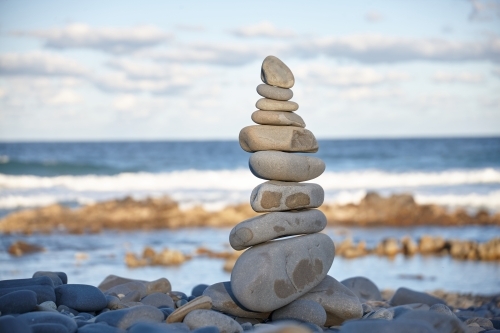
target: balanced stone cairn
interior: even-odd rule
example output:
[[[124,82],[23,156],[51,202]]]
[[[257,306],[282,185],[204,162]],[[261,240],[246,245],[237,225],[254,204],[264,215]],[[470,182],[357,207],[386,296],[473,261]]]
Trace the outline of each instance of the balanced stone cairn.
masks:
[[[229,237],[231,246],[236,250],[248,249],[238,258],[233,269],[230,282],[209,287],[204,294],[212,298],[213,306],[217,308],[217,297],[212,289],[217,289],[221,294],[229,293],[238,310],[229,313],[239,316],[274,320],[293,319],[315,323],[319,326],[339,325],[347,319],[360,318],[363,313],[362,306],[355,294],[335,279],[327,275],[333,262],[335,249],[332,239],[321,232],[327,224],[326,216],[317,208],[324,202],[324,191],[320,185],[312,183],[300,183],[320,176],[325,171],[325,163],[319,158],[300,155],[295,153],[313,153],[318,151],[318,143],[312,132],[306,129],[303,119],[294,112],[299,108],[298,104],[289,100],[293,97],[294,76],[288,67],[277,57],[269,56],[262,62],[261,78],[264,83],[257,86],[258,95],[264,96],[255,103],[258,110],[252,114],[252,120],[259,125],[248,126],[242,129],[239,136],[239,143],[244,150],[252,154],[249,160],[250,170],[256,177],[267,180],[252,191],[250,202],[254,211],[265,214],[243,221],[233,228]],[[221,306],[220,311],[227,312],[227,307]],[[279,241],[274,239],[288,237]]]

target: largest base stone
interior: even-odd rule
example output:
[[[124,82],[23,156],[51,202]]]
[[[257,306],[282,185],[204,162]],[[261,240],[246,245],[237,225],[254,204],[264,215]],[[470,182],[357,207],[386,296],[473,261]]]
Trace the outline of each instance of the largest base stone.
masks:
[[[324,278],[332,265],[335,253],[335,248],[332,240],[326,235],[318,233],[309,235],[300,236],[282,240],[271,241],[252,247],[241,255],[233,268],[231,276],[231,288],[238,301],[244,306],[252,311],[263,312],[273,311],[289,303],[303,295],[320,283]]]

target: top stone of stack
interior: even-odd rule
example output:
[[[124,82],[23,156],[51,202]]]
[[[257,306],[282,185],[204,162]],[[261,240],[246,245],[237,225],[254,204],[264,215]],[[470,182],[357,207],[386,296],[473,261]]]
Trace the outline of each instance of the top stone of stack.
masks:
[[[269,85],[284,88],[289,88],[293,87],[295,81],[293,74],[289,68],[281,60],[274,56],[269,55],[265,58],[262,64],[261,73],[261,80],[265,83]]]

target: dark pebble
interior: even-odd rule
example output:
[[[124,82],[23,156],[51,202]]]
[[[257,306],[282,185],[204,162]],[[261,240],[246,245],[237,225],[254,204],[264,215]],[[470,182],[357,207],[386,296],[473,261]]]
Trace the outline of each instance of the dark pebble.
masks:
[[[35,278],[45,276],[49,277],[53,282],[54,286],[55,287],[67,283],[67,277],[65,273],[59,272],[42,271],[38,271],[34,273],[32,277]],[[63,280],[64,277],[64,282]]]
[[[218,327],[214,326],[207,326],[203,327],[193,330],[192,333],[220,333],[220,331]]]
[[[126,333],[126,331],[122,329],[104,324],[103,323],[97,324],[92,323],[83,326],[78,329],[78,333]],[[144,331],[144,333],[148,332]]]
[[[141,322],[133,325],[128,331],[130,333],[146,333],[144,332],[151,333],[189,333],[189,328],[184,324],[185,327],[180,327],[176,325],[172,324],[160,323],[147,323]]]
[[[394,306],[397,305],[402,305],[415,303],[419,303],[426,304],[429,306],[436,304],[447,304],[443,300],[426,293],[416,291],[406,288],[399,288],[395,293],[391,299],[390,304]]]
[[[94,315],[84,312],[80,312],[82,313],[79,313],[77,317],[83,318],[85,320],[89,320],[95,317],[94,316]]]
[[[96,317],[95,323],[101,322],[105,322],[110,325],[124,329],[127,329],[133,325],[139,322],[161,322],[164,320],[164,316],[163,312],[156,308],[147,305],[119,310],[111,311],[103,313]]]
[[[128,293],[122,298],[120,300],[121,303],[134,302],[139,302],[143,296],[142,295],[140,291],[136,290],[135,290]]]
[[[409,311],[400,316],[396,321],[403,321],[408,320],[413,321],[426,322],[439,332],[466,332],[467,330],[466,326],[457,318],[444,314],[431,311]]]
[[[490,320],[492,323],[494,328],[496,329],[500,329],[500,319],[490,319]]]
[[[178,308],[188,303],[188,300],[186,299],[181,299],[177,301],[176,300],[175,304],[177,308]]]
[[[163,312],[163,313],[165,317],[165,319],[172,313],[176,310],[174,308],[166,307],[162,307],[158,309]]]
[[[76,316],[80,313],[74,309],[71,308],[65,305],[60,305],[57,307],[57,311],[66,314],[70,313],[73,314],[75,316]]]
[[[76,332],[77,328],[76,322],[72,319],[66,316],[59,313],[53,312],[32,312],[26,313],[21,315],[16,318],[21,320],[30,325],[39,324],[51,323],[58,324],[65,326],[67,332],[72,333]]]
[[[177,301],[181,299],[187,300],[188,298],[186,294],[182,292],[176,291],[171,291],[167,294],[175,301]]]
[[[107,302],[107,308],[113,310],[122,309],[123,307],[121,304],[120,300],[118,297],[111,295],[105,295]]]
[[[19,290],[4,295],[0,297],[0,311],[2,315],[15,313],[20,314],[36,310],[37,302],[37,296],[35,292],[30,290]]]
[[[31,333],[32,331],[31,327],[25,322],[14,317],[9,315],[5,315],[0,317],[0,332],[19,333]]]
[[[30,290],[36,293],[37,297],[37,305],[46,301],[51,301],[55,302],[56,298],[55,296],[53,282],[49,277],[44,276],[40,277],[27,279],[18,279],[6,280],[0,281],[0,297],[9,293],[16,291],[26,290]]]
[[[192,295],[190,296],[189,296],[187,300],[189,301],[187,302],[189,302],[197,298],[198,297]]]
[[[107,300],[103,293],[97,288],[93,286],[81,284],[66,284],[55,288],[56,300],[56,305],[65,305],[78,311],[98,311],[104,309],[107,305]]]
[[[132,281],[130,282],[129,282],[112,287],[105,292],[106,295],[126,295],[130,293],[130,292],[137,291],[140,293],[140,298],[141,298],[147,295],[147,290],[146,285],[142,282],[136,281]]]
[[[32,332],[35,333],[67,333],[68,331],[67,327],[63,325],[55,323],[40,323],[42,324],[37,324],[31,325]]]
[[[339,332],[342,333],[366,333],[373,332],[396,333],[436,333],[435,329],[427,323],[419,321],[413,320],[390,321],[378,319],[367,319],[363,320],[353,320],[345,322],[342,326]]]
[[[253,329],[253,325],[251,323],[247,322],[243,323],[240,323],[240,324],[244,331],[252,330]]]
[[[171,297],[166,294],[162,293],[154,293],[144,297],[141,301],[142,304],[158,307],[165,307],[174,308],[174,302]]]
[[[208,286],[209,285],[204,284],[200,284],[196,286],[192,289],[191,295],[195,297],[202,296],[203,293]]]

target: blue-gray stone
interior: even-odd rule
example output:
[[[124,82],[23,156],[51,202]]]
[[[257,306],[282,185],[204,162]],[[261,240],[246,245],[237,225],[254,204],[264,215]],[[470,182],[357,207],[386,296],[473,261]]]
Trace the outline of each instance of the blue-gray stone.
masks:
[[[37,302],[37,296],[35,292],[30,290],[19,290],[4,295],[0,297],[0,311],[2,315],[10,314],[15,313],[20,314],[36,310]]]
[[[358,298],[361,302],[365,302],[369,300],[382,301],[382,297],[379,288],[370,280],[364,277],[360,276],[358,277],[354,277],[343,280],[341,283],[351,290]]]
[[[116,327],[110,326],[104,323],[94,324],[96,323],[92,323],[80,327],[77,333],[124,333],[128,332],[124,330]],[[148,332],[144,331],[144,333]]]
[[[63,325],[56,323],[39,323],[41,324],[37,324],[31,325],[32,333],[66,333],[68,332],[67,328]]]
[[[133,325],[128,331],[130,333],[146,333],[144,332],[151,333],[187,333],[190,331],[186,324],[178,323],[173,324],[159,323],[147,323],[141,322]]]
[[[441,333],[463,333],[467,332],[467,327],[457,318],[452,317],[445,314],[438,313],[433,311],[408,311],[396,319],[396,321],[403,321],[410,320],[414,321],[425,322],[432,326],[435,330]]]
[[[146,305],[150,305],[156,307],[165,307],[174,308],[174,302],[171,297],[166,294],[162,293],[153,293],[143,298],[140,302]]]
[[[66,327],[67,332],[72,333],[76,332],[77,328],[76,322],[72,319],[62,314],[54,312],[31,312],[20,315],[17,319],[21,320],[30,325],[50,323],[60,324]]]
[[[10,315],[2,315],[4,316],[0,316],[0,332],[19,333],[32,333],[32,330],[30,326],[25,322],[14,317]]]
[[[54,287],[58,286],[62,284],[67,284],[67,277],[66,273],[62,272],[41,271],[38,271],[33,274],[33,278],[44,276],[51,278],[54,284]]]
[[[56,305],[65,305],[78,311],[89,311],[89,312],[102,310],[106,307],[108,303],[104,294],[97,288],[93,286],[81,284],[66,284],[55,288],[56,300]]]
[[[15,291],[26,290],[30,290],[36,293],[37,297],[37,305],[46,301],[51,301],[55,302],[56,298],[55,296],[53,282],[49,277],[43,276],[41,277],[25,279],[18,279],[6,280],[0,281],[0,297],[7,294]]]
[[[390,302],[391,305],[402,305],[416,303],[422,303],[431,306],[435,304],[447,304],[443,300],[426,293],[415,291],[407,288],[401,287],[395,293],[391,299]]]
[[[203,293],[208,286],[209,285],[204,284],[200,284],[196,286],[192,289],[191,295],[197,297],[202,296],[203,294]]]
[[[220,331],[218,327],[214,326],[207,326],[203,327],[193,330],[192,333],[220,333]]]
[[[413,320],[390,321],[377,319],[367,319],[363,320],[356,320],[348,321],[341,326],[340,333],[365,333],[372,332],[395,333],[440,333],[427,323],[419,321]]]
[[[110,325],[124,329],[127,329],[133,325],[139,322],[162,322],[164,319],[164,315],[162,311],[154,307],[146,305],[124,309],[112,311],[107,312],[103,313],[96,317],[95,322],[105,322]]]
[[[60,305],[57,307],[57,311],[62,313],[67,314],[71,313],[72,315],[76,316],[80,313],[74,309],[71,308],[65,305]]]

